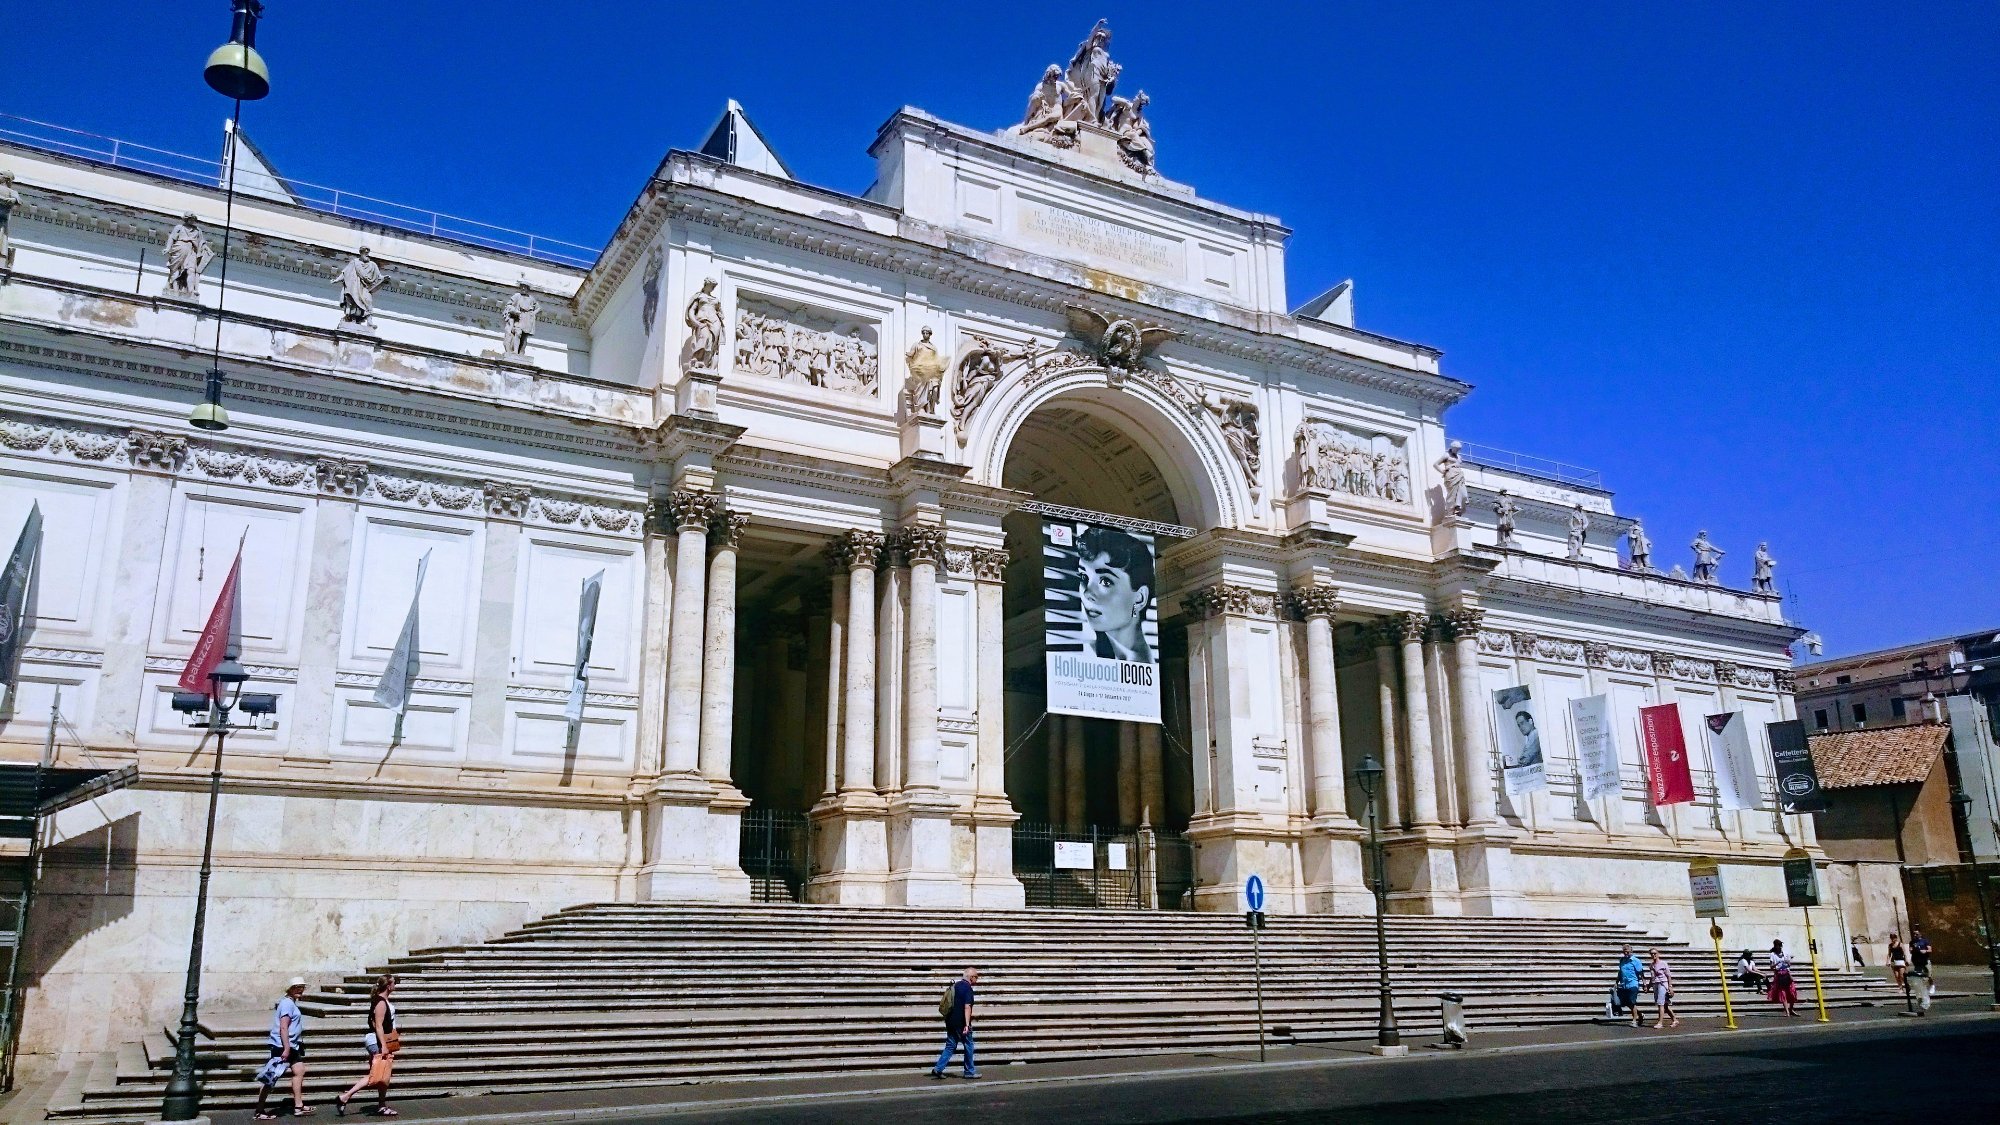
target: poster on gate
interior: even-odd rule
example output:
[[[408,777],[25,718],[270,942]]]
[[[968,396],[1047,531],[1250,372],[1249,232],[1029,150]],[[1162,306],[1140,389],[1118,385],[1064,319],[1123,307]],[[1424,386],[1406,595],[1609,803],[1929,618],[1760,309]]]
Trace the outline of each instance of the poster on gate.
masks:
[[[1746,810],[1761,808],[1761,795],[1755,756],[1750,743],[1747,724],[1741,711],[1704,716],[1712,769],[1716,778],[1719,808],[1726,810]]]
[[[1694,790],[1677,703],[1667,703],[1640,708],[1642,748],[1652,802],[1657,807],[1694,801]]]
[[[1153,723],[1161,722],[1154,537],[1150,535],[1096,523],[1050,516],[1042,520],[1047,709],[1049,713]]]
[[[1494,714],[1505,790],[1510,796],[1547,788],[1540,727],[1533,709],[1530,688],[1519,685],[1496,690],[1492,694]]]
[[[1578,753],[1579,770],[1585,799],[1593,799],[1618,794],[1621,784],[1620,768],[1613,733],[1609,697],[1604,694],[1572,699],[1569,704]]]

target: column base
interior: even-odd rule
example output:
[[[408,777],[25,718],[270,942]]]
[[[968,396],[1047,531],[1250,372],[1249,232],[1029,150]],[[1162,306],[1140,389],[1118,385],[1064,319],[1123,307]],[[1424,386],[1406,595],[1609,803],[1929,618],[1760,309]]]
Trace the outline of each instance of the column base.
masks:
[[[1305,910],[1302,892],[1292,876],[1297,869],[1299,841],[1296,832],[1269,826],[1258,813],[1224,813],[1192,819],[1186,835],[1195,848],[1195,884],[1193,899],[1195,910],[1230,913],[1245,911],[1244,886],[1252,873],[1261,877],[1266,887],[1266,913],[1295,914]]]
[[[1025,890],[1013,870],[1012,826],[1020,816],[1004,798],[977,797],[967,819],[972,836],[973,868],[969,888],[970,906],[980,909],[1025,909]]]
[[[889,861],[886,900],[891,905],[961,908],[967,905],[968,897],[964,880],[956,872],[952,859],[952,821],[960,806],[955,798],[936,789],[906,790],[891,802],[888,809],[887,842]]]
[[[1306,913],[1367,916],[1374,912],[1374,899],[1365,882],[1366,844],[1364,831],[1350,820],[1329,817],[1316,819],[1299,845],[1304,883],[1302,893]]]
[[[717,887],[718,897],[726,901],[749,901],[752,896],[751,881],[740,865],[741,837],[741,814],[752,802],[729,782],[715,782],[719,789],[709,803],[710,849]]]
[[[1461,832],[1454,852],[1462,914],[1483,916],[1514,917],[1526,915],[1525,900],[1515,883],[1512,861],[1513,831],[1488,825],[1468,828]]]
[[[808,902],[824,904],[887,905],[888,856],[886,823],[887,803],[873,791],[848,791],[824,799],[808,813],[815,826],[815,866],[819,872],[809,882],[805,891]]]
[[[714,844],[709,805],[716,795],[715,786],[696,774],[672,774],[661,777],[646,794],[646,861],[637,873],[636,892],[641,900],[684,900],[715,901],[723,897],[714,862]]]
[[[1453,834],[1441,828],[1426,827],[1407,830],[1394,839],[1383,841],[1389,884],[1388,907],[1389,913],[1452,916],[1463,914],[1455,855]]]

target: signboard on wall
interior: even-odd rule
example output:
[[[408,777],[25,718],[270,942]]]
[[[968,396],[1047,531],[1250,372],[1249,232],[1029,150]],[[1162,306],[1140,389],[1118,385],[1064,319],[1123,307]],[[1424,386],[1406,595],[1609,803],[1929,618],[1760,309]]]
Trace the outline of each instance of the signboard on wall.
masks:
[[[1541,727],[1534,712],[1532,694],[1526,685],[1497,689],[1492,694],[1495,721],[1505,789],[1510,796],[1547,788]]]
[[[1694,790],[1677,703],[1667,703],[1640,708],[1642,747],[1651,798],[1655,807],[1694,802]]]
[[[1783,811],[1789,813],[1812,813],[1826,810],[1829,805],[1819,781],[1809,748],[1807,733],[1803,721],[1794,719],[1768,723],[1766,728],[1775,770],[1777,789]]]
[[[1579,767],[1585,799],[1617,795],[1622,782],[1611,718],[1610,698],[1606,694],[1571,699],[1569,705],[1577,744]]]
[[[1095,866],[1094,845],[1087,841],[1055,841],[1053,847],[1053,868],[1065,870],[1092,870]]]
[[[1042,522],[1047,709],[1049,713],[1155,723],[1161,722],[1161,685],[1154,539],[1151,535],[1095,523],[1045,515]]]

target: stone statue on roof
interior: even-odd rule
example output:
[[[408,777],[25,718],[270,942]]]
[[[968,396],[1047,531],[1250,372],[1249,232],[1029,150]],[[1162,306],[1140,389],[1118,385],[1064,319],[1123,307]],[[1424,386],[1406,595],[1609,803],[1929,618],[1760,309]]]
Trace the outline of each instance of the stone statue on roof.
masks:
[[[168,234],[165,249],[167,273],[165,292],[167,296],[193,300],[199,297],[200,276],[214,257],[214,251],[193,213],[189,211]]]
[[[1066,117],[1071,120],[1093,124],[1101,123],[1121,69],[1110,57],[1108,48],[1111,35],[1107,21],[1100,19],[1083,42],[1079,44],[1065,73],[1068,83],[1075,93],[1075,99],[1066,109]]]

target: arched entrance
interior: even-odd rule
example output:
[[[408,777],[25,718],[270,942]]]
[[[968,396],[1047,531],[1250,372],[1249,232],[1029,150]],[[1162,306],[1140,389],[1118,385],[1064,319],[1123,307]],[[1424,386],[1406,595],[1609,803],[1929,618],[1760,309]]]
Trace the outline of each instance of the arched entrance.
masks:
[[[1015,833],[1015,869],[1032,905],[1183,906],[1190,902],[1195,864],[1183,834],[1195,809],[1187,683],[1187,635],[1178,611],[1182,594],[1170,566],[1176,535],[1159,535],[1155,543],[1166,564],[1155,568],[1162,724],[1050,714],[1045,664],[1043,512],[1020,510],[1004,521],[1010,562],[1005,589],[1007,789],[1023,818]],[[1200,458],[1156,406],[1107,385],[1098,379],[1049,396],[1017,417],[998,467],[1001,485],[1033,495],[1040,504],[1093,513],[1110,525],[1140,531],[1214,517],[1219,507]],[[1091,868],[1073,866],[1087,855]]]

